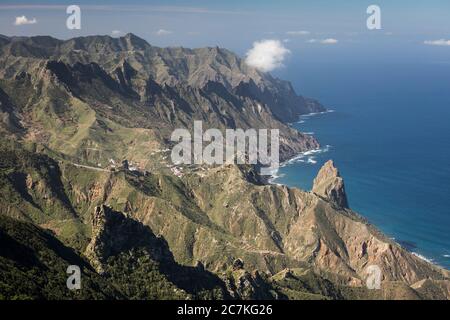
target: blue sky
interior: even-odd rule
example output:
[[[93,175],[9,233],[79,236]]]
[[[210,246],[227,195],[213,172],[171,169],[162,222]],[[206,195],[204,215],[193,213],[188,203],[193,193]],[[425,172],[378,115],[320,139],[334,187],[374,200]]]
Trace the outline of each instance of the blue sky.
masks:
[[[414,52],[414,56],[427,58],[431,54],[436,61],[448,59],[450,47],[445,41],[450,39],[450,1],[439,0],[417,1],[391,0],[303,1],[234,0],[220,1],[195,0],[191,1],[118,1],[30,1],[0,1],[0,33],[7,35],[50,35],[60,38],[97,34],[118,35],[132,32],[158,46],[183,46],[187,47],[216,46],[226,47],[242,55],[251,47],[253,42],[264,39],[278,39],[294,54],[300,53],[306,56],[320,56],[322,60],[367,59],[367,56],[374,57],[408,59],[409,53]],[[66,18],[65,7],[70,4],[79,4],[82,10],[82,30],[68,30],[65,26]],[[381,6],[382,30],[371,31],[366,28],[367,8],[371,3]],[[24,15],[29,20],[36,19],[34,24],[14,25],[15,18]],[[442,39],[441,46],[426,45],[424,41],[434,41]],[[325,39],[334,39],[335,43],[325,43]]]

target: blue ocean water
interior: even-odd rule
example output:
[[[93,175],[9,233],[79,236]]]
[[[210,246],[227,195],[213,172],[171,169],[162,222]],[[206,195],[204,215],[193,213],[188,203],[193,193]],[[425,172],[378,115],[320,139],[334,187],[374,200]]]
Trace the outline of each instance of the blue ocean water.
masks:
[[[355,65],[350,63],[332,64],[323,69],[304,65],[284,71],[283,77],[292,81],[299,92],[318,99],[334,112],[308,117],[292,125],[301,131],[313,134],[327,151],[308,155],[279,169],[280,177],[275,182],[310,190],[313,180],[323,163],[333,158],[344,179],[351,208],[364,216],[390,237],[394,238],[410,250],[450,270],[450,63],[423,63],[363,64]]]

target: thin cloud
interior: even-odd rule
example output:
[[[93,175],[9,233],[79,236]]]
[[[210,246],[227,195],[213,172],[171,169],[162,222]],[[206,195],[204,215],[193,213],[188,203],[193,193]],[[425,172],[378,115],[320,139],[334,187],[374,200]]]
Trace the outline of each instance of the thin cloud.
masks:
[[[219,14],[242,15],[248,14],[251,12],[222,10],[218,10],[200,7],[178,6],[165,6],[143,5],[93,5],[87,4],[82,7],[88,10],[102,11],[131,12],[146,12],[175,13],[209,14]],[[61,10],[67,8],[67,5],[53,5],[31,4],[22,4],[18,5],[4,4],[6,5],[0,4],[0,9],[3,10]]]
[[[320,42],[322,44],[337,44],[338,42],[338,40],[333,38],[327,38],[329,39],[325,39]]]
[[[111,33],[112,36],[115,37],[119,37],[125,35],[125,33],[119,30],[113,30]]]
[[[424,44],[428,45],[439,46],[450,46],[450,40],[440,39],[438,40],[430,40],[424,41]]]
[[[15,18],[15,20],[14,25],[18,26],[25,25],[36,24],[37,22],[36,18],[28,19],[24,14],[23,16],[19,16]]]
[[[164,29],[160,29],[154,33],[158,36],[163,36],[172,34],[173,32],[169,30]]]
[[[268,72],[283,66],[283,62],[285,58],[290,52],[287,48],[285,48],[281,41],[277,40],[264,40],[260,41],[253,42],[253,48],[247,52],[245,61],[248,65],[257,69],[264,72]]]
[[[285,33],[292,36],[296,36],[309,35],[310,33],[310,32],[305,30],[301,30],[299,31],[288,31]]]
[[[311,39],[306,42],[311,43],[316,43],[328,45],[333,44],[337,44],[339,41],[336,39],[332,38],[328,38],[326,39]]]

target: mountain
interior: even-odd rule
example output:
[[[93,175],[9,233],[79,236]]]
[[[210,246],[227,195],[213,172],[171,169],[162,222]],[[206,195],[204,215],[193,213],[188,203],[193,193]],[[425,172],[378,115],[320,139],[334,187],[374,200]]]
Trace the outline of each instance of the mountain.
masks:
[[[347,197],[345,190],[344,182],[338,170],[334,165],[333,161],[330,160],[324,164],[314,181],[312,192],[326,199],[330,202],[342,208],[349,208]]]
[[[171,144],[168,138],[175,128],[192,128],[193,120],[201,120],[209,128],[275,128],[280,130],[282,158],[319,147],[317,140],[288,127],[302,113],[325,110],[318,102],[296,95],[290,84],[249,67],[238,57],[225,49],[215,48],[190,49],[154,47],[130,33],[121,38],[94,36],[61,41],[50,37],[0,37],[0,189],[0,299],[374,299],[449,299],[449,272],[417,257],[381,233],[350,208],[342,177],[332,161],[328,162],[319,172],[311,192],[266,183],[253,165],[175,166],[168,161]],[[66,290],[67,267],[74,264],[82,268],[82,290]],[[371,290],[366,287],[368,266],[377,266],[381,273],[381,288]]]
[[[107,161],[111,158],[125,158],[144,163],[149,156],[149,152],[122,153],[118,151],[131,143],[135,143],[135,150],[153,151],[163,149],[171,132],[176,128],[192,128],[193,120],[202,120],[208,127],[221,129],[230,128],[280,129],[282,160],[301,152],[318,147],[318,141],[291,128],[285,123],[296,121],[301,114],[326,110],[318,102],[297,95],[289,83],[272,77],[247,66],[240,58],[225,49],[215,48],[190,49],[178,48],[158,48],[131,34],[119,39],[97,36],[60,41],[49,37],[6,38],[0,49],[0,80],[3,130],[13,133],[27,141],[48,146],[52,149],[76,157],[77,161],[94,164]],[[17,133],[21,125],[24,129]]]
[[[17,37],[7,38],[2,46],[3,55],[33,59],[41,59],[61,61],[70,65],[78,63],[85,65],[95,63],[119,82],[125,88],[131,89],[141,96],[145,96],[149,78],[161,85],[175,86],[180,85],[202,88],[209,82],[216,82],[221,84],[227,89],[245,97],[259,99],[266,104],[275,115],[283,121],[296,121],[301,114],[326,110],[318,102],[297,95],[289,82],[280,80],[249,66],[241,59],[233,53],[225,49],[216,47],[212,48],[189,49],[183,48],[160,48],[152,46],[145,41],[132,34],[128,34],[124,37],[114,38],[106,36],[94,36],[77,38],[66,41],[61,41],[48,37],[39,37],[23,38]]]

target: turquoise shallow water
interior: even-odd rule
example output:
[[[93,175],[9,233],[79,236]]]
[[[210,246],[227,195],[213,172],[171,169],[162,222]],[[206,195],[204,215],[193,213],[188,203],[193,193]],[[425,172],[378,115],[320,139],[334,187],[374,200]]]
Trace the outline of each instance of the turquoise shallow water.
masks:
[[[440,265],[450,269],[450,64],[427,64],[418,65],[380,65],[358,68],[342,65],[322,71],[303,66],[301,77],[292,71],[282,75],[291,80],[298,87],[298,91],[317,98],[334,112],[304,118],[293,126],[300,130],[314,135],[321,143],[324,152],[310,154],[292,162],[279,170],[280,177],[275,182],[310,190],[314,178],[323,163],[329,159],[334,160],[344,178],[350,205],[353,209],[366,217],[381,230],[401,243],[410,250]],[[310,81],[303,80],[310,73]]]

